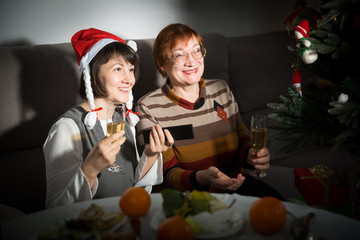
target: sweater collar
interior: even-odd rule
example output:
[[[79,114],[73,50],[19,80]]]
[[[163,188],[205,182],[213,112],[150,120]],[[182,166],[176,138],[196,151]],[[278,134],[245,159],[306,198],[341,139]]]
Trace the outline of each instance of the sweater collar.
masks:
[[[205,86],[206,86],[205,82],[203,78],[201,78],[198,84],[199,84],[200,90],[199,98],[193,103],[186,100],[180,97],[173,92],[170,87],[170,81],[168,78],[162,89],[168,99],[174,103],[186,109],[193,110],[199,109],[200,108],[204,105],[205,101],[206,91]]]

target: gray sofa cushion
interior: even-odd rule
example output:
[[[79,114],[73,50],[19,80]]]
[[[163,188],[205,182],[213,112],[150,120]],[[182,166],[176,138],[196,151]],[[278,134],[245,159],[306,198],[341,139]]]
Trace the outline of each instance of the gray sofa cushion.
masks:
[[[222,35],[215,33],[208,33],[202,35],[204,42],[205,47],[207,50],[207,55],[205,58],[205,68],[203,78],[208,79],[223,79],[229,83],[229,56],[228,39]]]
[[[46,180],[45,175],[45,165],[42,148],[36,148],[34,149],[21,150],[2,153],[0,155],[2,171],[0,177],[0,185],[2,193],[1,196],[1,203],[20,210],[25,213],[30,213],[45,209]]]
[[[76,67],[76,59],[70,44],[62,44],[46,45],[27,47],[0,48],[0,81],[1,85],[0,90],[0,100],[2,104],[0,118],[0,152],[34,148],[42,145],[53,121],[63,112],[68,108],[77,103],[78,89],[78,73]]]
[[[230,74],[230,86],[238,102],[241,113],[244,113],[258,109],[266,108],[266,103],[279,101],[279,95],[284,94],[286,90],[291,84],[292,73],[291,66],[291,52],[287,50],[287,46],[291,43],[289,37],[285,31],[281,31],[255,36],[229,38],[229,42]]]
[[[78,85],[79,77],[76,60],[70,43],[61,44],[6,48],[0,48],[0,100],[1,104],[0,125],[0,157],[1,161],[0,188],[4,190],[1,199],[1,203],[17,208],[27,213],[43,209],[44,205],[46,188],[45,179],[45,166],[42,147],[51,125],[60,114],[70,107],[78,103]]]

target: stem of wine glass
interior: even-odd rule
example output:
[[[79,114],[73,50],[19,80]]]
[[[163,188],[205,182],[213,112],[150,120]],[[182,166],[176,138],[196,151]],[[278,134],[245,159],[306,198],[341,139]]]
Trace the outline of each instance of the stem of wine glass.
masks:
[[[120,104],[112,103],[108,105],[107,116],[107,135],[109,136],[114,133],[125,129],[125,111],[124,104]],[[122,170],[121,166],[115,162],[109,167],[105,170],[112,172],[118,172]],[[118,118],[114,123],[115,117],[114,119],[114,114],[117,114],[117,108],[120,108],[121,117],[120,121]],[[108,121],[111,120],[111,122]]]

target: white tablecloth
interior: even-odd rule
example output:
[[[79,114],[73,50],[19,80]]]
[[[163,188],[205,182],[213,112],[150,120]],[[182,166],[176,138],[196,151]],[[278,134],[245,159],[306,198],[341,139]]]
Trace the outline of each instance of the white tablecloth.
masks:
[[[119,197],[108,198],[78,203],[46,210],[24,216],[2,223],[2,239],[6,240],[27,239],[36,239],[37,233],[41,230],[45,229],[64,219],[72,217],[76,217],[80,210],[87,208],[91,203],[95,203],[103,207],[106,213],[119,210]],[[313,233],[325,239],[360,239],[360,221],[327,211],[306,206],[284,202],[287,210],[297,217],[302,217],[311,212],[315,213],[316,217],[310,228]],[[225,239],[292,239],[289,230],[292,218],[288,215],[286,224],[281,232],[271,236],[263,236],[254,232],[248,220],[248,215],[244,214],[245,223],[240,232],[236,235]],[[156,231],[150,227],[151,220],[155,213],[161,208],[162,198],[160,194],[151,194],[151,207],[146,215],[141,218],[141,239],[156,239]],[[236,204],[239,204],[243,209],[246,214],[252,203],[259,198],[235,195],[236,200]]]

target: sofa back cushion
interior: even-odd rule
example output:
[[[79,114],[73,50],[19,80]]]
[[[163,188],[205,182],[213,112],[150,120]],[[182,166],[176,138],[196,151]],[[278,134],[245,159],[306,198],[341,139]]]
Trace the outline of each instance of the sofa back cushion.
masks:
[[[77,103],[79,74],[76,67],[77,63],[72,49],[70,44],[55,44],[53,45],[44,45],[24,47],[0,48],[0,85],[0,100],[2,104],[1,108],[0,123],[0,152],[34,148],[42,145],[53,121],[63,112],[69,107]]]
[[[1,104],[0,125],[0,156],[1,162],[0,187],[3,191],[1,203],[17,208],[27,213],[43,209],[44,205],[46,187],[45,178],[45,165],[42,150],[42,146],[49,130],[56,118],[68,108],[78,103],[78,85],[79,77],[75,55],[70,43],[59,44],[17,47],[0,47],[0,100]]]
[[[205,67],[204,71],[203,78],[208,79],[222,79],[229,83],[229,58],[228,39],[222,35],[215,33],[207,33],[202,35],[204,40],[204,44],[207,51],[204,61],[205,61]]]
[[[230,82],[230,86],[238,102],[241,113],[249,112],[258,109],[266,108],[266,104],[270,102],[278,102],[280,95],[286,93],[287,89],[291,84],[292,71],[291,68],[291,52],[286,47],[292,43],[286,31],[274,32],[256,36],[236,37],[232,37],[228,39],[229,43],[229,55],[230,59],[229,64],[230,74],[229,72]]]

